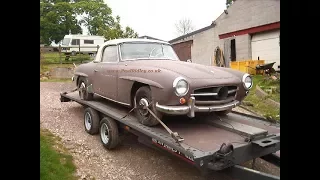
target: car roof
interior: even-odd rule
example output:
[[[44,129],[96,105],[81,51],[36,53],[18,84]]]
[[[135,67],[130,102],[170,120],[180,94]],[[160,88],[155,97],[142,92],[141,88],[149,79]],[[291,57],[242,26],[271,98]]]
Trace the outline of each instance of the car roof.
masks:
[[[118,39],[115,39],[106,41],[103,45],[105,46],[106,45],[116,45],[121,43],[130,42],[148,42],[159,43],[170,44],[169,42],[157,40],[149,39],[133,38],[122,38]]]

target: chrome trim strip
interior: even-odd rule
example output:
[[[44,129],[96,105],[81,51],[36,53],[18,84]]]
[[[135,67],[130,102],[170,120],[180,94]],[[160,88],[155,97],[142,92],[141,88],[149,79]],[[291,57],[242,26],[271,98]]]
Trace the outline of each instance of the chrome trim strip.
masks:
[[[127,106],[132,106],[129,104],[125,103],[114,100],[101,95],[100,94],[94,93],[94,94],[103,98],[114,102],[120,104]]]
[[[239,105],[240,103],[239,101],[235,100],[229,103],[221,105],[207,106],[196,106],[195,103],[195,98],[193,97],[191,97],[188,102],[188,106],[184,105],[185,106],[172,106],[160,105],[157,101],[156,105],[156,109],[161,112],[166,114],[177,115],[187,115],[190,117],[195,117],[195,112],[206,112],[221,111],[230,109],[235,107]]]
[[[196,104],[199,105],[208,105],[219,104],[223,104],[228,103],[236,99],[234,98],[236,97],[228,97],[227,99],[223,100],[208,101],[202,101],[196,100]]]
[[[197,94],[191,94],[191,96],[216,96],[219,94],[217,93],[201,93]]]

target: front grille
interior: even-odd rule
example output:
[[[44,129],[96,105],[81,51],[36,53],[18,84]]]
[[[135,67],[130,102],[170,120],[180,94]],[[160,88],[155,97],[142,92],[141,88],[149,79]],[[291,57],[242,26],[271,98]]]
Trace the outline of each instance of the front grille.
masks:
[[[193,96],[194,96],[196,101],[194,102],[198,105],[220,104],[222,104],[230,102],[234,100],[237,92],[238,88],[237,86],[220,86],[218,87],[210,87],[198,89],[194,90],[194,93],[190,95]]]

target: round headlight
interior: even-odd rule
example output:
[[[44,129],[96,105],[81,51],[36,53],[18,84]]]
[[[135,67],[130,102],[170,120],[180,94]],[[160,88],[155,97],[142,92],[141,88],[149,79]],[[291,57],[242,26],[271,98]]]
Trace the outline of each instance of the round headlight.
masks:
[[[252,88],[253,84],[253,82],[251,76],[249,74],[245,74],[243,77],[242,82],[243,80],[244,87],[247,91],[248,90]]]
[[[175,79],[173,83],[173,87],[175,88],[175,92],[177,96],[182,96],[186,95],[189,89],[189,86],[187,81],[181,77],[179,77]]]

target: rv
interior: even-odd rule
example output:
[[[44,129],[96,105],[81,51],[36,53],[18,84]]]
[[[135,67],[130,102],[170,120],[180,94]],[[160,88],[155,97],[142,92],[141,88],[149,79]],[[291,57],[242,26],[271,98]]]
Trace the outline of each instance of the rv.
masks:
[[[104,43],[106,39],[102,36],[84,35],[65,35],[63,41],[62,39],[61,52],[67,54],[65,55],[70,55],[70,54],[74,55],[79,54],[87,54],[91,55],[96,54],[98,47]]]

